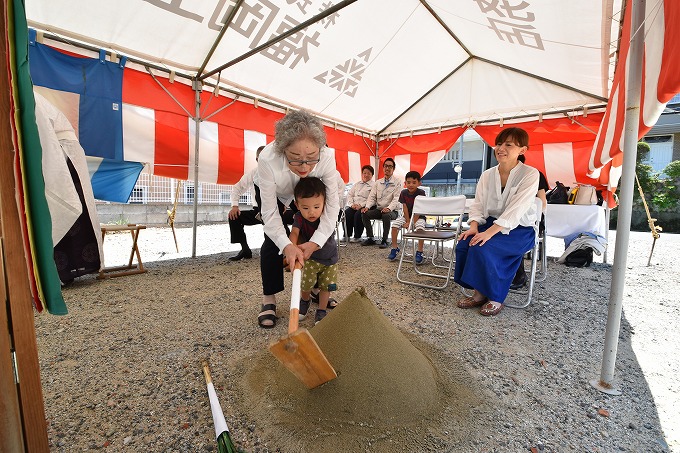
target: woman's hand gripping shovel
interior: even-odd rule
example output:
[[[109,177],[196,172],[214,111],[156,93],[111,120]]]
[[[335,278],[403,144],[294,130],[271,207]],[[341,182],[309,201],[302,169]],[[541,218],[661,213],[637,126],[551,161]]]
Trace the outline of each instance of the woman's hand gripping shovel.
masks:
[[[314,339],[306,328],[298,328],[298,322],[301,280],[301,265],[297,262],[292,274],[292,288],[290,314],[288,334],[279,340],[272,343],[269,348],[273,355],[289,370],[310,389],[314,388],[337,377],[336,373]]]

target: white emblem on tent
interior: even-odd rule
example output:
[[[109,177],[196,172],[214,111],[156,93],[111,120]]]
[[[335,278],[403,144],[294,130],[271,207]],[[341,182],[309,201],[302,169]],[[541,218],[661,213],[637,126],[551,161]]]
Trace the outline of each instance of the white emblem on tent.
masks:
[[[354,97],[358,88],[363,73],[368,63],[372,49],[373,48],[369,48],[356,56],[355,58],[349,59],[329,70],[317,75],[314,79],[335,89],[351,97]]]

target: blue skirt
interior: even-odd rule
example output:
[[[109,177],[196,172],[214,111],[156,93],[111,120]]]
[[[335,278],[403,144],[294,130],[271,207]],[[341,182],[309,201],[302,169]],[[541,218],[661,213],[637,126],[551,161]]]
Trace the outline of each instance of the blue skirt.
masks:
[[[463,287],[469,289],[475,289],[492,301],[504,302],[515,274],[525,254],[533,248],[535,239],[534,227],[517,226],[507,234],[497,233],[483,245],[470,246],[469,242],[472,237],[459,241],[456,247],[456,258],[454,274],[454,281]],[[484,225],[479,226],[479,232],[483,232],[493,225],[494,217],[488,217]]]

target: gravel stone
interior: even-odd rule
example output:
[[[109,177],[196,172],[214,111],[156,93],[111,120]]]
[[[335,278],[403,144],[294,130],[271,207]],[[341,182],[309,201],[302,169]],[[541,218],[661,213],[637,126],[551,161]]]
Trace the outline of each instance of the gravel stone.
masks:
[[[460,310],[455,305],[461,294],[456,284],[439,291],[404,285],[396,280],[397,264],[387,260],[384,251],[354,243],[340,249],[339,291],[332,296],[341,301],[357,287],[365,286],[368,297],[398,329],[435,353],[429,357],[438,374],[468,385],[477,402],[465,408],[450,406],[428,423],[428,427],[386,426],[357,415],[329,414],[328,420],[300,420],[300,436],[270,417],[272,402],[254,392],[249,372],[267,352],[268,344],[286,334],[289,288],[279,295],[277,328],[265,331],[255,324],[261,301],[258,246],[262,241],[262,227],[246,227],[254,258],[229,262],[240,246],[230,244],[227,224],[198,226],[196,258],[191,258],[192,228],[176,228],[180,252],[176,252],[170,228],[148,228],[139,235],[139,248],[148,273],[100,280],[93,275],[79,277],[62,291],[70,314],[63,316],[36,313],[35,321],[50,451],[65,452],[106,449],[110,451],[215,452],[213,423],[200,362],[208,359],[221,406],[237,447],[247,452],[389,452],[528,451],[611,451],[680,452],[680,356],[675,354],[680,316],[680,274],[676,263],[680,252],[680,236],[663,233],[657,242],[650,267],[646,267],[652,240],[650,232],[631,232],[614,385],[624,391],[620,397],[602,394],[588,383],[599,378],[609,300],[615,232],[610,232],[609,264],[598,257],[589,268],[569,268],[554,262],[564,248],[561,240],[548,237],[549,277],[536,285],[534,302],[524,310],[505,309],[495,318],[482,317],[476,310]],[[104,245],[107,267],[128,262],[130,250],[130,234],[107,234]],[[613,415],[607,418],[596,415],[602,407]]]

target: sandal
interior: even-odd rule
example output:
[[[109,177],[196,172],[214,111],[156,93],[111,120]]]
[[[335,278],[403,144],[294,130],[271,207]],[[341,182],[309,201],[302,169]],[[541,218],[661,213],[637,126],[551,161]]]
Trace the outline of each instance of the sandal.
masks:
[[[462,299],[457,302],[457,306],[460,308],[472,308],[481,306],[485,304],[488,300],[486,297],[479,301],[475,300],[472,296],[469,296]]]
[[[262,328],[269,329],[275,327],[278,318],[276,315],[276,304],[263,304],[261,311],[258,316],[258,325]]]
[[[480,311],[480,314],[484,316],[494,316],[498,314],[502,310],[504,305],[502,303],[494,302],[489,302],[483,306]]]
[[[333,298],[329,298],[327,306],[327,309],[331,309],[335,308],[338,304],[338,302]],[[311,294],[310,298],[311,302],[318,304],[319,302],[319,294],[317,293],[311,292]]]

